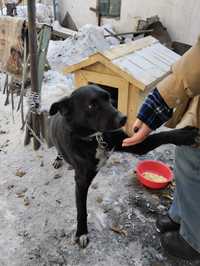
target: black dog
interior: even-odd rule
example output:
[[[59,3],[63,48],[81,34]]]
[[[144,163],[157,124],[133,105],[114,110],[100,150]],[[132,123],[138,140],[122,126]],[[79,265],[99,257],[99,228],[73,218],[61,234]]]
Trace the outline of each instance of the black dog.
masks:
[[[150,135],[145,141],[140,144],[130,147],[122,148],[122,140],[128,136],[121,128],[126,124],[126,117],[121,113],[115,109],[111,103],[110,94],[106,91],[95,85],[88,85],[73,92],[70,97],[66,97],[53,104],[50,109],[50,115],[53,116],[50,123],[50,138],[53,144],[57,149],[58,153],[63,156],[64,160],[71,164],[75,170],[76,194],[77,218],[77,224],[76,239],[79,243],[81,247],[86,247],[88,242],[87,213],[87,205],[86,207],[88,189],[93,179],[101,166],[102,161],[106,159],[109,151],[113,149],[119,151],[128,152],[141,155],[146,153],[155,148],[163,144],[187,145],[191,145],[195,143],[195,139],[198,135],[198,129],[190,128],[179,129]],[[59,156],[56,161],[58,163],[60,159]]]

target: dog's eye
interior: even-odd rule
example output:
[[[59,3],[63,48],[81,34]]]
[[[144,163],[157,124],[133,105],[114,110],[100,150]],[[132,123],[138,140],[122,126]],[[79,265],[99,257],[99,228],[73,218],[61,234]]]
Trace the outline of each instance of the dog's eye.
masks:
[[[89,110],[92,110],[97,108],[97,103],[95,102],[93,102],[89,104],[88,107]]]

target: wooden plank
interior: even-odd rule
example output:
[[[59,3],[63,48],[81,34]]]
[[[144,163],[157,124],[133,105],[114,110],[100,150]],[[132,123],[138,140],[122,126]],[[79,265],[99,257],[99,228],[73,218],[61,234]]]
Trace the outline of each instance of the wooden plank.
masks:
[[[178,59],[171,58],[167,55],[158,49],[157,50],[153,50],[152,53],[157,58],[161,61],[165,63],[167,65],[171,67],[177,60]]]
[[[104,52],[103,55],[109,59],[111,60],[116,59],[123,56],[131,53],[138,50],[142,49],[151,45],[158,42],[158,40],[157,40],[151,36],[146,37],[141,39],[139,39],[130,43],[120,45],[109,50]]]
[[[128,111],[127,109],[128,114],[128,118],[126,126],[126,130],[127,134],[131,136],[133,134],[132,129],[133,124],[137,116],[138,109],[139,103],[139,94],[140,90],[135,86],[132,84],[129,85],[128,103]]]
[[[175,62],[173,61],[175,60],[171,59],[164,54],[161,52],[163,51],[161,51],[157,49],[157,50],[153,47],[152,46],[150,50],[152,54],[153,55],[159,60],[169,66],[170,66]]]
[[[161,45],[157,46],[156,44],[153,48],[154,48],[154,53],[156,53],[160,55],[165,58],[172,63],[176,61],[181,57],[179,56],[174,56],[175,52],[174,54],[171,50],[168,51],[164,49],[163,48]]]
[[[163,71],[158,68],[154,67],[150,69],[148,69],[148,73],[155,78],[154,79],[155,82],[160,78],[166,74],[167,73]]]
[[[166,73],[167,72],[170,70],[170,67],[161,61],[156,58],[149,50],[145,49],[144,49],[140,51],[140,55],[160,69]]]
[[[129,87],[129,83],[125,81],[124,80],[123,84],[121,84],[118,88],[118,110],[123,113],[123,114],[127,116],[128,114],[128,99]]]
[[[137,112],[138,112],[145,99],[145,98],[150,92],[153,88],[153,86],[149,88],[148,88],[144,91],[139,91],[138,105],[137,109],[138,108]]]
[[[141,68],[140,68],[131,61],[128,57],[123,57],[125,58],[120,58],[113,61],[113,63],[117,65],[119,67],[124,71],[128,72],[135,80],[139,81],[145,85],[147,86],[155,80],[155,78],[147,73],[146,71]]]
[[[114,72],[104,65],[102,63],[98,62],[94,64],[84,68],[84,70],[93,71],[99,73],[106,74],[114,76],[117,76],[116,72]]]
[[[75,74],[75,84],[76,88],[81,88],[79,87],[84,86],[88,85],[89,82],[88,81],[83,75],[81,72],[82,71],[77,71]]]
[[[159,43],[157,43],[153,46],[160,51],[168,57],[172,58],[174,60],[178,60],[181,56],[175,52],[169,49],[163,45]]]
[[[137,52],[132,54],[131,54],[127,56],[129,60],[130,61],[140,69],[145,72],[143,74],[144,76],[148,75],[154,78],[154,81],[159,78],[166,74],[165,73],[165,72],[157,67],[155,64],[153,64],[144,58],[145,57],[140,56],[140,51]],[[151,80],[150,83],[152,82]]]
[[[171,71],[166,72],[163,76],[162,76],[147,86],[146,87],[145,91],[154,87],[163,79],[170,74]]]
[[[171,63],[164,57],[164,58],[159,56],[161,55],[159,53],[155,53],[157,52],[152,48],[154,47],[149,47],[144,50],[150,55],[154,57],[157,61],[158,67],[160,63],[161,63],[169,67],[170,65],[171,67]]]
[[[92,55],[91,56],[84,59],[82,59],[82,61],[78,63],[68,66],[64,67],[63,72],[64,75],[75,72],[76,71],[89,66],[90,65],[92,65],[98,62],[99,58],[99,53],[96,53]]]
[[[132,129],[133,124],[135,121],[137,117],[138,112],[140,108],[140,107],[144,101],[145,97],[147,96],[150,91],[150,89],[147,89],[144,91],[139,90],[138,88],[131,84],[129,84],[129,88],[128,103],[128,118],[126,128],[126,133],[127,131],[128,135],[132,135],[133,134]]]
[[[132,53],[128,55],[129,60],[130,60],[140,67],[141,68],[146,71],[152,68],[153,67],[155,67],[155,65],[154,65],[143,57],[141,56],[140,55],[140,51],[138,51],[133,53]]]
[[[125,71],[121,69],[117,66],[115,65],[101,53],[97,53],[82,61],[81,62],[71,66],[68,66],[63,69],[63,73],[66,74],[73,73],[77,71],[78,70],[83,69],[98,62],[104,65],[108,68],[115,73],[129,82],[136,85],[136,86],[142,90],[144,90],[146,86],[141,82],[137,80],[130,74]]]
[[[107,74],[104,74],[91,71],[84,70],[80,70],[81,75],[89,82],[95,83],[97,84],[106,85],[108,86],[117,88],[125,86],[124,85],[124,83],[129,83],[123,79],[118,77],[114,77]]]
[[[137,53],[131,54],[129,56],[129,60],[131,60],[136,65],[140,68],[144,70],[145,72],[150,74],[150,76],[153,76],[155,80],[156,79],[159,78],[165,74],[165,72],[164,71],[160,69],[156,66],[145,59],[144,57],[140,56],[140,52],[138,51]]]
[[[138,80],[133,77],[132,75],[121,69],[112,62],[106,58],[102,55],[101,56],[101,62],[104,64],[110,69],[118,74],[123,78],[129,82],[129,83],[133,84],[139,88],[139,89],[144,90],[145,90],[146,86],[145,84]]]

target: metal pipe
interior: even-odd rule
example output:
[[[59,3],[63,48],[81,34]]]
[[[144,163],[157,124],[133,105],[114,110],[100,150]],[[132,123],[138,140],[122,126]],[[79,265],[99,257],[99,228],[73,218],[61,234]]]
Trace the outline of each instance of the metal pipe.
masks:
[[[53,10],[54,16],[54,20],[58,20],[58,4],[57,0],[52,0],[53,2]]]

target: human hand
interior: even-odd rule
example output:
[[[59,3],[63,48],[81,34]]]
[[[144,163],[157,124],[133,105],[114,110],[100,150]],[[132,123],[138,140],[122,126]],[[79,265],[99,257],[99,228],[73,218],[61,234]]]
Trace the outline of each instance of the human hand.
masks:
[[[139,119],[136,119],[135,123],[133,125],[133,132],[134,132],[132,137],[124,139],[122,145],[122,147],[126,147],[134,145],[139,143],[146,139],[146,137],[150,134],[152,130],[143,122]]]

